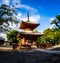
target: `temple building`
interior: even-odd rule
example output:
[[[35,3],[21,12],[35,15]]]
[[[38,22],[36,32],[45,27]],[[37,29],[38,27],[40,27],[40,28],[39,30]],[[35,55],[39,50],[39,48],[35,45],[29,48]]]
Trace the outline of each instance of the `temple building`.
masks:
[[[43,35],[40,33],[34,33],[33,31],[36,27],[40,25],[39,23],[32,23],[29,19],[29,14],[28,12],[28,17],[27,21],[21,21],[19,29],[25,30],[23,32],[19,32],[18,34],[18,38],[21,38],[21,44],[24,45],[32,45],[30,46],[35,45],[37,44],[37,37],[39,37]]]

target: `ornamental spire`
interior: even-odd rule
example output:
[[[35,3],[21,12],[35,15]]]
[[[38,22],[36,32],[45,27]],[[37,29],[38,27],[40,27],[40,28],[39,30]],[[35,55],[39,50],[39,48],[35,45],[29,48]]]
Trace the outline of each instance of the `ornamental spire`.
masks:
[[[27,19],[28,17],[27,22],[29,22],[29,11],[27,14]]]

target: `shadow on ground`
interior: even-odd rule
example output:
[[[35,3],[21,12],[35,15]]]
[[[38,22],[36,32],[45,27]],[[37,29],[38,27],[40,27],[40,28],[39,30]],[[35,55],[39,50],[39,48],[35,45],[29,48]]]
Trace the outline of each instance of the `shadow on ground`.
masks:
[[[7,51],[0,51],[0,63],[60,63],[60,55],[56,54],[49,54],[44,52],[36,51],[9,51],[11,52]]]

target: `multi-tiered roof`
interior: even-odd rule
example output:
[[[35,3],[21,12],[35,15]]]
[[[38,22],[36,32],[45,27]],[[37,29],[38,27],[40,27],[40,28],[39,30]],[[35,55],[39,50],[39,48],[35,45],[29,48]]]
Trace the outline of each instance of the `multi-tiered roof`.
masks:
[[[29,17],[29,12],[28,15],[28,20],[26,21],[21,21],[19,29],[23,29],[24,31],[25,32],[20,32],[18,35],[19,39],[20,37],[22,41],[22,44],[25,44],[27,39],[29,43],[30,41],[31,43],[31,44],[35,42],[36,42],[37,38],[38,37],[43,35],[40,33],[34,33],[33,30],[34,29],[41,24],[37,23],[34,23],[30,22]]]

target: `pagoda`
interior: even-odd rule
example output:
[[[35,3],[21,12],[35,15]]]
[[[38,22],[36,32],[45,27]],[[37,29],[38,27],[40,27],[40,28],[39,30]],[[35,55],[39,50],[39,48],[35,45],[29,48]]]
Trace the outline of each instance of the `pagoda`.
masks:
[[[21,38],[21,44],[24,45],[32,45],[30,46],[35,45],[37,44],[37,37],[39,37],[43,35],[40,33],[34,33],[33,31],[36,27],[40,25],[39,23],[34,23],[30,22],[29,18],[29,14],[28,12],[28,17],[27,21],[21,21],[19,29],[23,29],[24,31],[23,32],[19,32],[18,34],[18,38]]]

